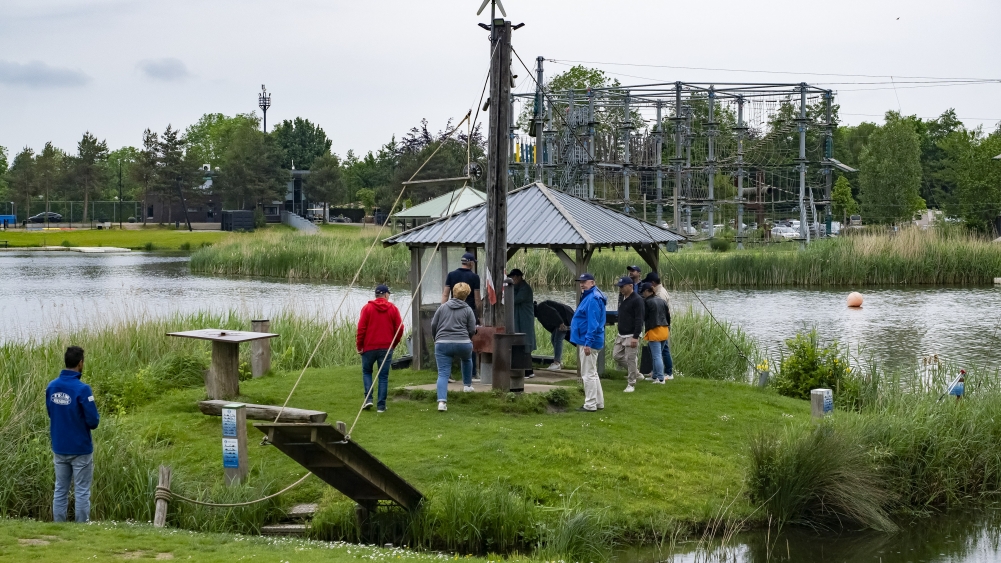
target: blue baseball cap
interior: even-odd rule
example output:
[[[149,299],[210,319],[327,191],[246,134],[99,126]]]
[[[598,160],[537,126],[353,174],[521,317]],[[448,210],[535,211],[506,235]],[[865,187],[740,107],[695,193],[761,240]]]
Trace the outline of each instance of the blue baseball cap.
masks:
[[[477,261],[475,255],[467,252],[462,255],[461,260],[463,262],[475,262]]]
[[[654,291],[653,285],[648,282],[644,282],[640,284],[639,288],[639,292],[642,293],[646,291]]]
[[[616,285],[619,287],[622,287],[628,285],[633,285],[633,281],[630,277],[626,276],[620,278]]]
[[[584,273],[577,278],[577,281],[581,282],[586,281],[593,281],[595,280],[594,276],[590,273]]]
[[[633,271],[640,272],[641,270],[639,266],[635,265],[631,265],[626,267],[627,272],[628,271]]]
[[[379,284],[375,289],[375,293],[376,295],[383,294],[389,294],[391,293],[389,287],[383,284]]]

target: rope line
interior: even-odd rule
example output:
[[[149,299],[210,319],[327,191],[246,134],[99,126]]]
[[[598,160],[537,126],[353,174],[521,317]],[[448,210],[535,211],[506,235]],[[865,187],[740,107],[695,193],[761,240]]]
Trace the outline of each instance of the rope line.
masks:
[[[288,491],[304,482],[313,472],[308,472],[297,481],[277,492],[259,499],[237,503],[211,503],[188,498],[172,492],[169,488],[157,485],[155,493],[155,499],[167,501],[174,499],[197,505],[211,507],[239,507],[251,505],[265,501],[278,496]]]

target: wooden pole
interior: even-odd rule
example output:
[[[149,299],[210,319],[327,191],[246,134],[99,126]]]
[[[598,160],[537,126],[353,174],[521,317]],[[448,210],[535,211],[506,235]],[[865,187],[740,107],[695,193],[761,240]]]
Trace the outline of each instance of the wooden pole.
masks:
[[[248,473],[246,409],[244,404],[238,403],[224,405],[222,412],[223,442],[223,461],[225,481],[228,486],[241,483]]]
[[[251,370],[253,378],[259,378],[266,374],[271,368],[271,339],[267,338],[251,341]],[[251,332],[270,333],[270,320],[251,320]]]
[[[497,305],[491,305],[488,298],[489,293],[484,286],[484,307],[483,326],[505,326],[505,312],[500,303],[503,287],[507,257],[507,200],[510,133],[509,126],[511,107],[510,99],[511,81],[511,22],[497,18],[493,23],[492,49],[493,53],[490,63],[490,87],[487,178],[487,216],[484,269],[480,274],[485,283],[488,274],[491,278],[494,293],[497,297]]]
[[[207,386],[208,399],[230,399],[239,395],[239,343],[213,341],[211,365]]]
[[[155,503],[155,513],[153,523],[154,527],[165,527],[168,508],[168,495],[158,492]],[[171,484],[171,468],[162,464],[159,468],[158,489],[162,488],[169,492]]]

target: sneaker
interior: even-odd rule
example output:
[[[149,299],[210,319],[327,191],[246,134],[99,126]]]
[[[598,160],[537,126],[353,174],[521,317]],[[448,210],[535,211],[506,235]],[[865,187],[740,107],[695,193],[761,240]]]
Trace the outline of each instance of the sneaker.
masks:
[[[554,362],[547,368],[550,370],[558,370],[562,369],[562,364],[558,362]]]
[[[671,374],[668,374],[666,377],[667,380],[673,380],[674,378],[675,377]]]
[[[439,412],[443,412],[447,411],[447,403],[441,400],[438,404],[438,410]]]
[[[364,410],[370,410],[371,408],[374,404],[372,401],[366,401],[366,402],[363,407]]]
[[[596,412],[597,409],[593,410],[587,409],[586,408],[582,406],[583,407],[578,408],[577,411],[584,412]]]
[[[652,378],[650,374],[640,374],[638,377],[638,381],[642,381],[648,378]]]
[[[635,389],[633,385],[627,385],[627,386],[624,391],[626,393],[631,393],[635,391]]]
[[[652,381],[652,383],[657,384],[665,384],[665,380],[663,379],[656,379]]]
[[[474,387],[470,385],[463,387],[463,392],[472,392],[474,391]]]
[[[472,377],[471,380],[474,383],[480,383],[481,381],[482,380],[478,377]]]
[[[536,375],[533,371],[533,373],[527,374],[525,376],[526,379],[528,379],[536,377]]]
[[[386,408],[382,407],[384,408],[379,408],[377,409],[377,413],[382,413],[386,412]]]

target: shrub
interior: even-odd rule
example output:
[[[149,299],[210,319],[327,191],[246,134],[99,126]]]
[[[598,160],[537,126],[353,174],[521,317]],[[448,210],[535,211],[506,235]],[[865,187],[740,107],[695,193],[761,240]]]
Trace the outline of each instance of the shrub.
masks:
[[[192,247],[190,242],[183,242],[179,247],[180,250],[186,251],[190,251]]]
[[[556,407],[563,408],[569,407],[573,398],[570,389],[563,387],[558,387],[548,391],[545,395],[545,397],[550,404]]]
[[[817,333],[814,329],[807,333],[800,333],[785,342],[790,354],[782,359],[779,372],[775,380],[775,387],[780,394],[797,399],[809,399],[811,390],[818,388],[831,388],[834,392],[836,401],[842,406],[855,406],[859,392],[858,382],[849,376],[851,371],[847,357],[839,349],[837,340],[822,347]]]
[[[709,241],[709,245],[712,250],[718,252],[725,252],[730,250],[731,246],[731,242],[723,238],[714,238]]]

